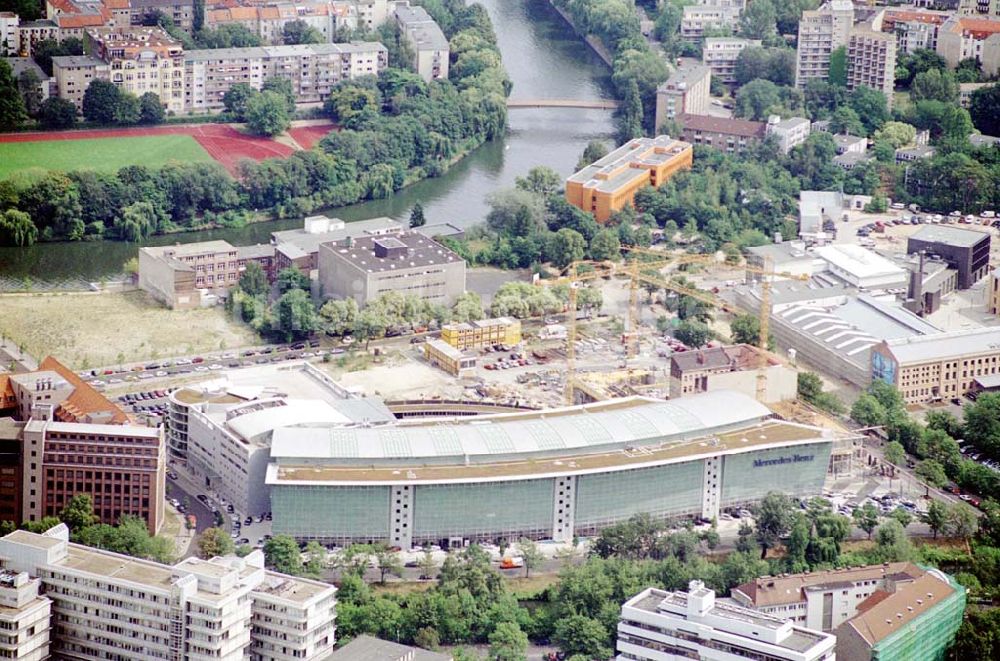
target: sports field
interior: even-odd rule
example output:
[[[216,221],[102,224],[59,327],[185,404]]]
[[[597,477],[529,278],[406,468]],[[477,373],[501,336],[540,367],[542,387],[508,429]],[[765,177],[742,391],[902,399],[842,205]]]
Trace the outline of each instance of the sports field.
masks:
[[[191,135],[156,135],[70,140],[57,140],[26,142],[0,142],[0,178],[17,171],[35,167],[65,171],[83,169],[115,171],[124,166],[139,164],[151,167],[161,166],[169,161],[194,162],[214,162],[212,157]]]

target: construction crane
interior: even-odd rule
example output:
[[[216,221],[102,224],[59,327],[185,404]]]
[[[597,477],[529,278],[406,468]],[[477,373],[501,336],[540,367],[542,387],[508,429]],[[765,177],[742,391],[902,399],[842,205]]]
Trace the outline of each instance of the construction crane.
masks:
[[[586,260],[579,260],[571,263],[562,276],[553,279],[539,280],[535,284],[543,286],[553,286],[568,285],[568,313],[566,348],[567,367],[565,385],[565,401],[567,405],[575,404],[575,390],[581,386],[576,377],[576,361],[575,348],[577,332],[577,297],[578,289],[587,281],[602,278],[609,278],[614,275],[615,267],[612,263]],[[592,397],[599,399],[589,389],[583,388]],[[581,273],[579,268],[585,265],[590,268]]]
[[[670,265],[697,264],[716,266],[723,263],[718,254],[706,255],[680,255],[673,258],[665,257],[660,252],[638,247],[626,247],[629,251],[639,255],[656,256],[657,260],[641,262],[637,259],[632,261],[630,271],[632,277],[630,303],[630,328],[638,341],[638,308],[635,295],[639,281],[648,282],[683,295],[689,296],[725,311],[729,310],[729,305],[712,294],[678,284],[663,278],[643,272],[643,268],[654,268],[658,270]],[[762,402],[766,399],[766,366],[769,349],[769,322],[771,307],[772,278],[776,277],[804,281],[809,279],[808,275],[783,272],[774,272],[770,267],[770,260],[765,258],[764,268],[744,264],[741,269],[761,276],[761,303],[759,313],[758,353],[760,364],[758,368],[756,390],[757,399]],[[629,342],[626,355],[632,358],[634,344]],[[752,315],[752,310],[746,311]]]

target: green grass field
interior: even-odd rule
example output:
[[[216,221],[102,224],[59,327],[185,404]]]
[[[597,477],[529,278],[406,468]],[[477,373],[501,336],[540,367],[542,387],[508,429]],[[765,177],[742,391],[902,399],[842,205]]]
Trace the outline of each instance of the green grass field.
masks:
[[[126,165],[160,166],[170,161],[195,162],[215,162],[193,137],[185,135],[164,135],[160,136],[147,136],[7,143],[0,143],[0,179],[15,172],[33,168],[66,171],[84,169],[115,171]]]

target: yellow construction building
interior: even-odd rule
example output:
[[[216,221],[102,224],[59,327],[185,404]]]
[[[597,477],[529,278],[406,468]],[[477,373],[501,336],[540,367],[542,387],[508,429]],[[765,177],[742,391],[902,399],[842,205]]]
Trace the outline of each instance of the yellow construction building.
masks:
[[[632,203],[636,192],[645,186],[659,187],[678,171],[690,168],[693,162],[693,148],[691,144],[662,135],[655,138],[639,138],[632,140],[569,177],[566,182],[565,196],[569,203],[585,211],[593,213],[598,222],[606,222],[613,213]]]
[[[469,355],[447,343],[436,339],[429,339],[424,345],[425,357],[430,364],[436,366],[454,376],[462,376],[466,373],[475,369],[477,364],[477,359],[475,355]]]
[[[502,317],[461,323],[442,325],[440,339],[451,346],[460,350],[475,349],[500,344],[512,346],[520,343],[522,338],[520,320],[507,317]]]

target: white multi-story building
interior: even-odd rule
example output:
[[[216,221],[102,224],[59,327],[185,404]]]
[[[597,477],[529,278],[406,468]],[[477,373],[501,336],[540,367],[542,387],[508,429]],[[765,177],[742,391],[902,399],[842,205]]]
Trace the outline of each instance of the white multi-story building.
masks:
[[[19,50],[19,27],[20,23],[19,16],[11,12],[4,11],[0,13],[0,56],[4,57],[17,55]]]
[[[713,38],[704,38],[702,55],[704,64],[709,67],[712,76],[727,84],[736,82],[735,73],[735,66],[740,54],[745,48],[753,46],[760,47],[762,42],[758,40],[752,40],[740,38]]]
[[[723,29],[735,27],[739,20],[741,13],[739,7],[725,6],[717,6],[692,5],[684,7],[680,31],[682,38],[693,41],[702,39],[706,28],[713,29]]]
[[[836,638],[832,635],[794,625],[791,621],[764,614],[740,606],[730,600],[716,599],[714,591],[705,587],[701,581],[695,580],[690,583],[688,592],[668,592],[648,587],[623,605],[618,626],[617,657],[618,661],[666,661],[674,659],[701,659],[707,661],[725,661],[736,658],[767,659],[771,661],[818,661],[835,659]]]
[[[846,46],[853,23],[854,11],[851,0],[833,0],[814,11],[804,11],[799,24],[796,63],[796,87],[804,89],[808,81],[815,78],[826,80],[829,75],[831,53],[839,47]]]
[[[409,43],[413,51],[413,68],[427,82],[448,78],[450,49],[448,40],[441,29],[423,7],[416,6],[412,7],[400,4],[395,8],[395,20],[402,34]]]
[[[40,581],[36,578],[32,578],[25,572],[16,572],[0,569],[0,658],[18,661],[42,661],[49,658],[50,618],[51,600],[44,596],[40,596]]]
[[[783,154],[788,154],[792,148],[805,142],[811,131],[811,122],[807,119],[799,117],[793,117],[782,120],[777,114],[769,117],[766,130],[767,135],[774,136]]]
[[[852,30],[849,37],[847,52],[847,87],[852,90],[863,86],[881,91],[886,97],[888,106],[892,106],[895,80],[896,56],[896,39],[893,35],[864,28]]]
[[[54,657],[81,659],[163,659],[193,661],[241,661],[247,657],[264,660],[319,659],[327,657],[334,643],[335,587],[264,571],[262,553],[256,550],[245,558],[188,559],[171,566],[69,543],[67,526],[61,524],[41,535],[19,530],[0,539],[0,554],[5,568],[38,576],[52,605],[53,626],[51,642]]]

